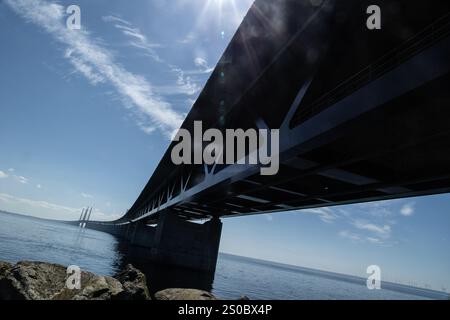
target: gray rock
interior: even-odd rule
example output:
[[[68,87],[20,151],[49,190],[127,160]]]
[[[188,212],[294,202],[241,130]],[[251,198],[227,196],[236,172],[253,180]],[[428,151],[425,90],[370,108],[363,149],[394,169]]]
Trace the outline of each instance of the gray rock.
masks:
[[[215,296],[208,292],[200,290],[194,289],[187,289],[175,288],[173,289],[167,289],[157,292],[155,295],[156,300],[219,300]]]
[[[52,264],[27,262],[19,262],[18,264],[3,269],[2,275],[0,277],[0,299],[27,300],[45,300],[49,299],[62,290],[65,284],[66,270],[64,267]]]
[[[147,284],[146,276],[140,271],[132,266],[133,265],[128,264],[125,269],[125,270],[115,276],[121,283],[124,290],[119,297],[124,300],[149,300],[151,299]]]
[[[81,272],[81,290],[71,290],[66,287],[67,273],[66,267],[60,265],[40,262],[24,262],[14,265],[4,262],[0,262],[0,300],[149,300],[150,296],[145,275],[131,265],[127,265],[126,269],[114,277],[101,276],[88,272]],[[156,300],[218,300],[215,296],[208,292],[194,289],[181,289],[177,288],[163,290],[155,294]]]
[[[10,273],[13,266],[12,264],[5,262],[0,262],[0,300],[23,300],[24,296],[15,290],[10,290],[9,288],[13,286],[12,282],[9,278]]]
[[[67,269],[63,266],[54,264],[38,262],[20,262],[13,266],[12,264],[0,262],[0,300],[116,300],[149,299],[148,290],[145,284],[145,276],[130,265],[119,277],[124,280],[123,284],[117,279],[105,276],[98,276],[92,273],[86,272],[82,272],[81,277],[81,290],[71,290],[66,287],[67,273]]]
[[[0,261],[0,277],[1,277],[13,267],[13,265],[11,263],[5,262]]]
[[[124,292],[122,285],[119,281],[113,278],[109,277],[101,276],[97,276],[93,275],[93,276],[89,278],[84,281],[82,279],[82,288],[79,290],[74,290],[64,289],[61,295],[59,295],[54,299],[75,300],[109,300],[120,299],[120,295]]]

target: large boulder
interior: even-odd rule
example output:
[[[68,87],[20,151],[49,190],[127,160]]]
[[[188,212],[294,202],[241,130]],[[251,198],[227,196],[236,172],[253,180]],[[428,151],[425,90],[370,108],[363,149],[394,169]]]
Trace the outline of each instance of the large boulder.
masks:
[[[20,262],[15,265],[0,262],[0,300],[117,300],[149,299],[148,291],[147,287],[142,284],[145,283],[145,276],[130,265],[119,277],[124,280],[123,284],[117,279],[105,276],[100,276],[87,272],[81,272],[81,289],[77,290],[71,290],[66,287],[67,273],[67,269],[63,266],[54,264],[38,262]]]
[[[155,295],[156,300],[219,300],[215,296],[208,292],[200,290],[194,289],[187,289],[175,288],[173,289],[167,289],[157,292]]]
[[[13,266],[4,265],[0,277],[0,299],[28,300],[45,300],[50,299],[64,288],[66,277],[66,269],[61,266],[52,264],[33,262],[20,262]]]
[[[88,272],[81,272],[81,289],[77,290],[68,289],[66,285],[67,277],[67,268],[61,265],[39,262],[25,262],[14,265],[4,262],[0,262],[0,300],[149,300],[150,296],[145,275],[131,265],[127,265],[125,269],[114,277],[101,276]],[[218,300],[215,296],[208,292],[194,289],[183,289],[178,288],[162,290],[154,295],[157,300]]]
[[[124,300],[150,300],[150,294],[147,285],[146,276],[142,272],[135,268],[129,263],[124,270],[115,276],[121,283],[123,287],[124,291],[120,294],[120,298]]]
[[[88,273],[84,273],[86,274],[82,274],[82,278],[81,283],[82,285],[80,290],[72,290],[65,288],[59,293],[51,299],[58,300],[111,300],[120,299],[121,294],[124,292],[122,285],[119,281],[111,277],[102,276],[98,276]]]

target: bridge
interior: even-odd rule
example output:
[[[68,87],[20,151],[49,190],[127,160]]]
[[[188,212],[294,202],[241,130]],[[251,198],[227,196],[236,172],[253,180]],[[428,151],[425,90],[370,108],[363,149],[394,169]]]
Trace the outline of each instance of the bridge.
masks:
[[[280,129],[280,167],[277,175],[265,176],[260,174],[260,165],[227,164],[199,165],[175,165],[171,159],[172,142],[149,181],[133,205],[122,218],[111,222],[88,221],[87,227],[111,233],[129,242],[137,253],[152,260],[208,271],[215,270],[223,218],[444,193],[450,191],[450,31],[450,6],[447,1],[376,1],[382,11],[382,30],[369,30],[366,25],[368,1],[257,0],[249,11],[181,127],[193,133],[195,121],[201,121],[204,129]]]

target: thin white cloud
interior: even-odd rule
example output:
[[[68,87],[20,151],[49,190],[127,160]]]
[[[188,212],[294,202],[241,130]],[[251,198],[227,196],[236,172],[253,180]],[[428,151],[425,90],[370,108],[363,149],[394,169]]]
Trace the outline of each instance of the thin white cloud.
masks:
[[[369,231],[384,237],[389,237],[391,232],[391,226],[386,224],[381,226],[368,222],[360,220],[356,220],[353,224],[357,229]]]
[[[23,176],[14,176],[14,177],[19,183],[24,184],[28,184],[29,180],[29,179]]]
[[[41,189],[42,189],[42,185],[40,184],[38,184],[37,183],[36,188]]]
[[[366,214],[371,216],[377,219],[382,219],[390,217],[395,215],[395,210],[394,206],[399,203],[400,199],[396,199],[392,200],[386,200],[374,202],[362,203],[356,205],[356,207]]]
[[[211,73],[214,69],[214,67],[210,67],[205,59],[201,58],[202,57],[197,57],[196,59],[195,57],[194,63],[196,66],[200,68],[203,73]]]
[[[171,72],[175,74],[177,78],[175,85],[157,86],[153,87],[157,93],[163,95],[170,95],[181,94],[191,96],[193,96],[197,94],[201,91],[201,87],[196,83],[193,80],[190,76],[186,76],[183,70],[173,65],[169,65]]]
[[[130,22],[126,21],[126,20],[121,18],[117,16],[110,15],[108,16],[103,16],[102,19],[106,22],[115,22],[127,25],[130,25]]]
[[[65,56],[70,62],[73,66],[75,70],[75,72],[78,72],[87,78],[90,83],[95,86],[96,85],[100,83],[105,83],[106,81],[104,77],[100,74],[96,72],[92,66],[86,63],[81,59],[80,59],[73,55],[73,51],[71,49],[67,49],[65,53]]]
[[[195,58],[194,62],[196,66],[205,68],[209,67],[207,65],[207,61],[205,59],[198,57],[196,58]]]
[[[111,221],[116,220],[122,217],[124,215],[115,213],[111,214],[107,214],[96,208],[95,207],[92,213],[91,218],[90,220],[103,221]]]
[[[360,241],[361,239],[360,235],[351,232],[347,230],[344,230],[339,232],[339,236],[343,238],[349,239],[353,241]]]
[[[78,219],[82,208],[75,208],[45,201],[35,200],[13,196],[8,194],[0,193],[0,201],[4,206],[8,206],[8,210],[15,212],[25,214],[22,210],[33,211],[34,216],[64,220]],[[118,214],[107,214],[95,209],[91,218],[93,220],[101,220],[105,221],[117,219],[121,216]]]
[[[338,219],[342,222],[348,223],[352,229],[345,230],[338,233],[340,237],[356,241],[374,244],[384,245],[392,245],[396,243],[393,238],[394,227],[398,222],[396,219],[399,213],[404,216],[411,216],[415,210],[415,202],[406,203],[404,199],[397,199],[374,202],[325,208],[317,208],[302,210],[298,211],[318,215],[321,220],[327,223],[331,223]]]
[[[341,222],[348,223],[352,229],[345,230],[339,233],[340,237],[356,241],[382,245],[391,245],[396,243],[393,238],[394,227],[398,222],[396,219],[399,213],[404,216],[409,216],[415,213],[415,202],[406,203],[404,199],[396,199],[390,200],[325,208],[316,208],[301,210],[299,212],[314,214],[318,216],[323,222],[332,223],[339,218]]]
[[[178,43],[183,44],[189,44],[191,43],[197,39],[197,36],[193,33],[195,32],[189,32],[184,38],[177,41]]]
[[[201,87],[197,85],[193,79],[189,76],[180,68],[164,61],[155,50],[155,48],[159,48],[163,45],[152,43],[148,40],[147,36],[142,33],[140,29],[132,25],[132,23],[116,16],[105,16],[102,20],[109,22],[115,22],[114,27],[118,29],[129,39],[128,45],[142,50],[156,62],[161,64],[176,75],[176,83],[168,85],[153,86],[153,91],[158,94],[163,96],[170,95],[175,95],[182,94],[192,96],[200,92]],[[147,132],[147,127],[144,126],[143,131]],[[201,61],[198,63],[206,63],[206,61]],[[206,73],[203,69],[200,73]]]
[[[155,43],[150,42],[146,36],[142,33],[140,29],[135,27],[128,21],[124,19],[113,16],[105,16],[107,17],[102,17],[104,21],[109,22],[115,22],[114,27],[121,31],[124,35],[128,37],[130,40],[128,44],[133,47],[144,50],[146,54],[157,62],[163,62],[163,60],[157,53],[154,49],[162,47],[161,44]]]
[[[88,199],[92,199],[95,198],[91,195],[86,193],[81,193],[80,195],[84,198]]]
[[[0,201],[5,202],[12,202],[18,204],[23,204],[31,206],[45,209],[56,210],[73,212],[77,212],[81,209],[76,208],[72,208],[65,206],[60,205],[51,203],[44,201],[40,201],[23,198],[17,197],[12,195],[1,193],[0,194]]]
[[[15,172],[15,169],[11,168],[9,170],[8,168],[8,173],[4,172],[5,171],[0,171],[0,179],[5,179],[10,177],[16,181],[22,184],[28,184],[28,183],[30,179],[26,177],[19,175],[12,174]]]
[[[338,235],[342,238],[350,240],[353,242],[362,243],[367,242],[372,244],[383,245],[384,241],[382,239],[374,237],[365,237],[361,235],[347,230],[343,230],[338,233]]]
[[[192,108],[196,101],[196,100],[189,98],[186,100],[186,104],[190,110],[191,107]]]
[[[153,134],[151,133],[155,132],[156,128],[151,126],[139,125],[139,126],[142,131],[148,135]]]
[[[383,241],[380,239],[372,237],[368,237],[365,239],[371,243],[376,244],[383,244]]]
[[[185,76],[184,72],[180,69],[176,68],[172,71],[177,72],[178,76],[177,81],[178,88],[180,88],[182,92],[188,95],[194,95],[198,93],[201,89],[189,76]]]
[[[160,97],[155,95],[149,82],[143,77],[130,72],[116,62],[112,54],[102,46],[85,30],[69,30],[64,23],[65,12],[63,6],[42,0],[5,0],[4,2],[27,21],[39,26],[65,47],[66,57],[91,83],[106,81],[115,88],[118,93],[134,107],[134,111],[145,116],[150,123],[163,131],[170,138],[174,131],[180,127],[183,119],[176,111],[172,109],[171,105]]]
[[[414,207],[414,203],[409,203],[404,205],[403,205],[400,211],[400,214],[407,217],[413,215],[415,210]]]
[[[312,208],[310,209],[306,209],[299,211],[302,213],[307,213],[317,215],[323,222],[327,223],[331,223],[335,221],[338,217],[333,211],[331,208]]]
[[[3,171],[0,171],[0,179],[12,178],[12,181],[15,181],[21,184],[28,184],[30,180],[30,179],[24,176],[15,174],[16,170],[12,168],[9,168],[7,173]],[[41,185],[39,184],[35,187],[40,188],[41,188]]]

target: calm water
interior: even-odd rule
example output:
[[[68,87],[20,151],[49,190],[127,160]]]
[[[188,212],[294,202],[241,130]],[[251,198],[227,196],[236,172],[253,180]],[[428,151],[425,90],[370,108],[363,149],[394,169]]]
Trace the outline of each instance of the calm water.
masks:
[[[143,266],[137,261],[129,261],[125,254],[125,250],[112,235],[85,229],[81,231],[77,228],[69,225],[32,218],[0,213],[0,260],[14,263],[21,260],[42,261],[68,265],[76,264],[84,270],[105,275],[113,275],[126,263],[131,262],[146,272],[149,282],[149,287],[154,291],[169,287],[195,287],[212,291],[221,298],[236,299],[245,294],[252,299],[407,299],[443,298],[443,296],[433,292],[419,290],[403,286],[384,284],[385,289],[370,292],[365,286],[365,280],[353,277],[340,275],[314,270],[222,254],[220,255],[214,280],[202,274],[182,269],[152,266],[147,263]]]

